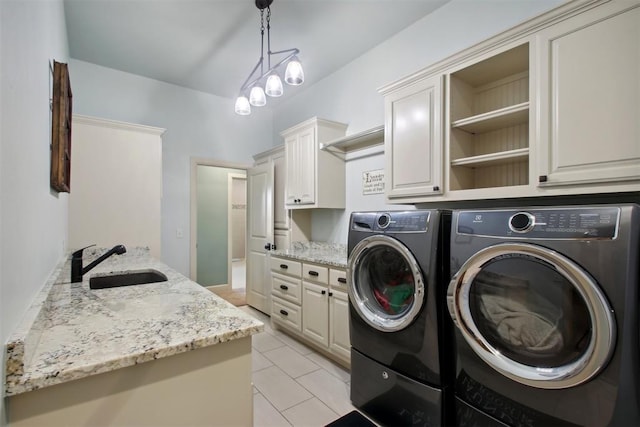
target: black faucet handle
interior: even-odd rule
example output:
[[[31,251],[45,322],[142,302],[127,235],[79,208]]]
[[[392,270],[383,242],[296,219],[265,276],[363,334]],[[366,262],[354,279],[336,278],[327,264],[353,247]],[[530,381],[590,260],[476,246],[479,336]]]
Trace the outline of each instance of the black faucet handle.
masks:
[[[91,247],[95,246],[97,244],[93,244],[77,250],[72,253],[72,257],[75,258],[82,258],[83,254],[83,251],[88,248]]]

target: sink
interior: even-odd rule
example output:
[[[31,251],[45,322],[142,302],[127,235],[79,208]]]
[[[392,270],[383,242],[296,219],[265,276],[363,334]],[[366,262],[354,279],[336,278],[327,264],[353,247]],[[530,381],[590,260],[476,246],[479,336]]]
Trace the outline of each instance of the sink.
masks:
[[[167,276],[161,272],[154,269],[142,269],[140,270],[133,270],[119,273],[95,275],[89,279],[90,289],[99,289],[135,285],[153,283],[167,281]]]

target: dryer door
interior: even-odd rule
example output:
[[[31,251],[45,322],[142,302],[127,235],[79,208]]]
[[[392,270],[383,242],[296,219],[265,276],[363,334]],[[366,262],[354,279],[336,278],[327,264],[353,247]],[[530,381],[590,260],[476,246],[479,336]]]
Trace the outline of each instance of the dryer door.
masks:
[[[361,240],[354,248],[350,255],[348,265],[349,285],[348,290],[351,303],[360,317],[369,325],[383,332],[392,332],[401,330],[410,325],[419,313],[424,301],[425,289],[424,279],[418,263],[407,247],[394,238],[384,235],[374,235]]]
[[[478,252],[468,259],[454,276],[449,284],[447,299],[449,311],[463,337],[479,357],[502,374],[520,383],[539,388],[554,389],[571,387],[589,380],[603,368],[611,356],[615,339],[615,325],[610,306],[593,278],[567,257],[544,247],[522,243],[506,243],[488,247]]]

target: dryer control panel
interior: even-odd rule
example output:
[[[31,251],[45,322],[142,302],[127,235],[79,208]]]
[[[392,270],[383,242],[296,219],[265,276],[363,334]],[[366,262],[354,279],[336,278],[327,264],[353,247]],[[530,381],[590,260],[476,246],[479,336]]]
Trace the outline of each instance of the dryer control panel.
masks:
[[[612,239],[616,237],[619,223],[620,209],[616,207],[582,207],[578,208],[539,208],[511,210],[486,210],[458,211],[456,234],[497,237],[556,239]]]
[[[351,219],[351,230],[370,231],[382,233],[404,233],[427,232],[431,213],[432,212],[423,210],[418,210],[414,211],[369,212],[363,212],[353,213]]]

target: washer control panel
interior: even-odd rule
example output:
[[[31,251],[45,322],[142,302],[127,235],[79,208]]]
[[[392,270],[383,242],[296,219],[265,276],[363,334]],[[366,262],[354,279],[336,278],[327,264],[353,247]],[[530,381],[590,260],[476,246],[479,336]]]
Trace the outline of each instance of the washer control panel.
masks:
[[[431,212],[426,210],[418,210],[414,211],[369,212],[353,213],[351,217],[351,230],[370,231],[382,233],[391,233],[426,232],[428,229]]]
[[[574,208],[524,208],[520,210],[484,210],[462,211],[457,212],[457,234],[499,237],[513,237],[551,239],[614,239],[617,235],[620,212],[618,207],[578,207]]]

